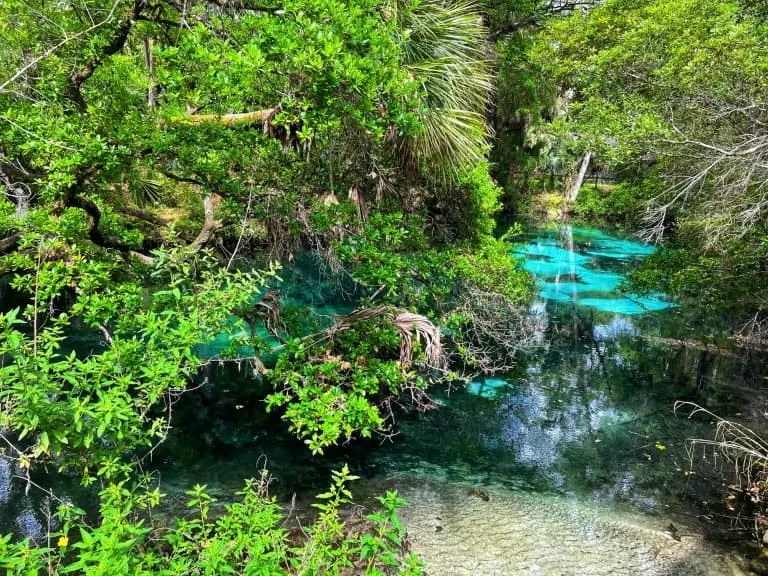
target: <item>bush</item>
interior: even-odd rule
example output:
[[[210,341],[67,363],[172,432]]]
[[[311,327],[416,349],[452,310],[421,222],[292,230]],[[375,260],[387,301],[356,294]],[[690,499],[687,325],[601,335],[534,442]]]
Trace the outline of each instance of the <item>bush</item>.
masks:
[[[640,186],[634,186],[628,183],[620,183],[616,185],[585,185],[580,192],[574,207],[574,213],[580,218],[592,221],[602,221],[608,223],[630,225],[636,221],[644,206],[645,199]]]
[[[198,485],[186,493],[190,498],[186,506],[195,512],[191,517],[176,520],[173,529],[153,522],[151,513],[159,504],[162,496],[157,488],[150,490],[146,481],[131,489],[121,484],[113,484],[101,492],[100,523],[92,528],[83,520],[82,512],[64,504],[57,513],[61,528],[51,533],[49,546],[39,546],[28,540],[13,544],[10,535],[0,538],[0,567],[10,576],[37,574],[66,574],[110,576],[191,576],[237,574],[256,576],[337,574],[343,569],[355,574],[416,576],[422,574],[421,563],[408,552],[405,532],[396,512],[406,502],[393,491],[377,499],[380,506],[360,523],[345,519],[344,507],[352,503],[347,483],[356,479],[346,467],[334,473],[331,488],[319,496],[314,506],[318,512],[313,524],[304,528],[298,541],[285,527],[287,521],[278,502],[266,492],[269,480],[265,471],[259,479],[248,479],[238,502],[225,506],[223,513],[217,516],[212,508],[216,500],[207,493],[205,485]]]

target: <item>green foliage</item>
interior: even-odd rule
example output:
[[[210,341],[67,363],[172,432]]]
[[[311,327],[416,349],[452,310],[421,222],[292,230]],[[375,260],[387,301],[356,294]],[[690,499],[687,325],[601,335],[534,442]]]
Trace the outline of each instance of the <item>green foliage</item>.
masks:
[[[465,171],[484,161],[487,150],[488,130],[484,114],[492,87],[489,62],[485,49],[486,33],[478,7],[472,2],[449,3],[433,0],[422,0],[411,2],[391,2],[388,8],[396,13],[404,49],[403,65],[410,75],[418,79],[419,87],[416,98],[419,107],[416,114],[421,128],[417,132],[401,138],[399,153],[404,156],[404,163],[418,168],[427,175],[436,176],[439,182],[456,182]]]
[[[604,186],[584,185],[581,190],[573,208],[574,214],[580,218],[594,222],[604,222],[612,224],[619,224],[629,227],[638,223],[641,215],[650,196],[648,187],[641,184],[631,184],[627,182],[622,182],[615,185]],[[654,190],[650,190],[651,195]]]
[[[538,126],[531,140],[553,143],[550,150],[561,149],[570,157],[590,149],[601,167],[632,176],[640,185],[621,184],[605,196],[587,188],[582,191],[575,209],[578,216],[616,222],[622,218],[651,241],[673,240],[678,247],[648,261],[635,279],[648,290],[662,290],[711,313],[713,309],[730,315],[741,309],[734,319],[742,323],[763,309],[764,295],[757,279],[762,264],[751,256],[763,254],[766,176],[762,155],[768,140],[764,96],[768,87],[768,29],[766,20],[753,3],[730,0],[611,0],[547,23],[528,54],[563,94],[561,114]]]
[[[713,207],[708,198],[731,194],[740,196],[731,203],[755,201],[744,166],[726,155],[718,161],[706,151],[730,149],[746,138],[760,138],[762,103],[768,69],[767,30],[765,23],[743,9],[741,2],[712,0],[645,0],[638,2],[613,0],[550,23],[537,40],[531,56],[566,95],[563,115],[539,129],[567,144],[576,153],[591,149],[604,165],[647,166],[652,159],[655,173],[667,178],[666,193],[658,200],[680,205],[687,200],[686,211],[693,216],[709,217]],[[727,206],[718,205],[718,212],[728,212]]]
[[[457,306],[467,286],[495,290],[518,302],[525,300],[530,282],[492,233],[500,195],[488,172],[486,109],[491,89],[485,27],[474,4],[367,0],[288,0],[277,6],[211,1],[78,0],[65,6],[11,0],[0,8],[0,272],[25,302],[0,315],[0,421],[12,457],[28,475],[43,467],[103,488],[99,522],[91,527],[76,508],[62,508],[58,547],[1,540],[0,563],[12,573],[34,573],[42,567],[63,574],[223,574],[420,573],[418,562],[402,555],[404,532],[394,512],[403,503],[392,492],[362,533],[348,533],[338,510],[348,502],[347,470],[337,475],[306,542],[290,540],[275,502],[265,496],[263,482],[252,483],[221,517],[203,486],[190,492],[196,518],[181,520],[172,535],[151,519],[161,494],[139,471],[174,425],[172,411],[182,395],[196,391],[214,361],[251,362],[252,375],[277,387],[267,400],[268,410],[281,410],[292,431],[316,452],[350,438],[390,432],[396,399],[407,392],[426,408],[427,370],[416,368],[427,355],[417,330],[374,315],[335,330],[306,334],[320,325],[304,310],[287,310],[284,322],[272,288],[280,281],[273,260],[314,249],[338,268],[345,267],[366,297],[362,304],[394,304],[437,320]],[[229,334],[221,356],[210,359],[204,351]],[[268,351],[278,355],[271,373],[258,358]],[[417,317],[433,338],[440,333],[425,317]],[[404,356],[403,333],[415,335]]]
[[[374,319],[357,322],[346,331],[289,343],[269,376],[278,391],[267,398],[267,410],[285,407],[283,418],[288,421],[292,432],[305,442],[313,453],[322,454],[324,448],[352,438],[354,433],[368,439],[374,433],[385,433],[391,425],[392,414],[383,412],[382,407],[405,391],[423,391],[428,383],[412,369],[400,363],[400,340],[396,329],[388,322]]]
[[[339,247],[338,252],[343,262],[349,264],[353,278],[381,301],[431,315],[449,310],[462,293],[472,286],[499,293],[514,302],[524,302],[530,294],[531,284],[530,276],[521,269],[504,241],[485,234],[474,242],[466,242],[445,247],[428,247],[422,235],[416,232],[421,225],[418,218],[406,218],[400,213],[372,216],[362,234],[345,240]],[[495,203],[497,188],[493,187],[479,202]]]
[[[502,207],[500,200],[502,191],[491,177],[488,163],[483,161],[461,175],[457,185],[448,187],[436,194],[432,210],[436,235],[445,236],[445,240],[454,241],[458,240],[477,243],[492,235],[496,225],[494,217]]]
[[[204,485],[197,485],[188,492],[188,509],[195,511],[191,517],[176,520],[176,527],[170,531],[152,523],[151,511],[159,505],[162,496],[157,488],[151,490],[146,483],[130,488],[125,485],[113,485],[101,492],[100,524],[91,528],[77,521],[82,512],[65,505],[57,512],[62,528],[51,534],[52,546],[37,546],[29,541],[11,543],[9,535],[0,539],[0,567],[11,576],[46,573],[115,576],[171,576],[236,574],[293,576],[332,573],[347,569],[370,576],[400,575],[415,576],[422,574],[421,565],[413,556],[403,554],[405,531],[396,513],[405,502],[393,491],[379,498],[380,508],[367,516],[365,530],[351,532],[344,517],[344,507],[352,502],[347,484],[356,478],[345,468],[333,473],[333,482],[329,491],[319,495],[315,506],[319,511],[314,523],[304,529],[306,537],[298,543],[292,543],[279,503],[267,493],[268,479],[265,472],[260,479],[247,480],[239,501],[225,506],[223,512],[214,511],[215,499],[208,494]]]
[[[698,320],[714,319],[712,313],[732,326],[758,313],[764,313],[768,307],[768,293],[765,282],[765,263],[768,256],[768,238],[765,234],[753,233],[746,237],[729,242],[719,250],[701,250],[702,241],[693,230],[682,230],[676,246],[658,251],[643,262],[639,269],[630,273],[630,280],[633,290],[643,292],[662,291],[686,304],[698,316]]]
[[[154,291],[148,299],[139,284],[129,282],[115,283],[121,272],[115,264],[91,261],[73,249],[67,261],[51,260],[51,253],[63,247],[60,243],[41,240],[37,254],[28,256],[40,262],[34,273],[16,276],[12,286],[30,295],[30,304],[22,311],[15,309],[0,317],[0,353],[9,358],[0,369],[0,400],[3,406],[2,427],[33,444],[16,450],[18,459],[28,468],[32,460],[55,461],[60,469],[74,468],[82,473],[83,481],[89,483],[100,477],[112,479],[125,472],[121,455],[148,446],[164,437],[168,426],[168,399],[183,392],[202,364],[194,349],[228,327],[232,309],[245,305],[274,273],[226,273],[205,268],[193,272],[185,261],[176,269],[162,257],[153,277],[168,288]],[[77,326],[99,330],[104,342],[84,356],[68,350],[67,335]],[[68,310],[57,310],[57,299],[74,290]],[[25,255],[13,259],[14,266],[23,266]],[[222,300],[232,307],[221,307]]]

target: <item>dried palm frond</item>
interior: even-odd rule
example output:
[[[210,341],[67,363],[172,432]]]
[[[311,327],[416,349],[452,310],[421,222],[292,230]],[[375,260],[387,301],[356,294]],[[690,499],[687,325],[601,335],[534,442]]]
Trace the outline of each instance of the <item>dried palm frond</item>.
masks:
[[[330,191],[320,196],[320,201],[323,206],[339,205],[338,199],[334,193]]]
[[[441,343],[441,337],[439,328],[423,315],[403,311],[394,318],[393,322],[399,332],[401,344],[400,351],[400,360],[402,364],[408,365],[412,363],[414,340],[424,342],[425,361],[428,366],[438,368],[444,364],[444,356]]]
[[[768,477],[768,441],[763,438],[750,428],[739,423],[719,417],[705,408],[691,402],[677,401],[674,406],[675,412],[682,409],[688,409],[688,419],[698,414],[704,414],[716,422],[715,436],[711,439],[694,438],[689,440],[689,455],[693,460],[695,447],[712,448],[734,466],[735,473],[740,482],[745,484],[741,487],[748,490],[756,483],[765,481]]]
[[[379,306],[355,311],[342,317],[329,331],[335,333],[350,329],[358,322],[382,318],[392,323],[398,331],[400,336],[400,362],[405,366],[410,366],[413,362],[414,343],[424,341],[425,364],[431,368],[439,368],[444,365],[445,359],[442,347],[440,329],[424,316],[390,306]]]
[[[368,210],[362,191],[356,186],[351,186],[348,192],[348,198],[356,208],[359,219],[364,223],[368,215]]]

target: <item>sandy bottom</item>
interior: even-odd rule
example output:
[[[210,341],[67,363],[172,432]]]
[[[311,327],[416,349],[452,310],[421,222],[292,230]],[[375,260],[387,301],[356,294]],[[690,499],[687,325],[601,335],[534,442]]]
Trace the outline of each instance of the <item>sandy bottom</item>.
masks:
[[[733,554],[724,552],[688,526],[675,519],[680,541],[673,540],[664,530],[670,519],[586,503],[560,496],[521,492],[498,491],[484,488],[479,492],[468,486],[441,482],[410,476],[380,479],[365,489],[396,489],[410,504],[400,512],[407,529],[412,550],[427,563],[427,574],[433,576],[581,575],[586,576],[615,575],[681,576],[685,575],[728,576],[751,574],[746,568],[747,563]]]

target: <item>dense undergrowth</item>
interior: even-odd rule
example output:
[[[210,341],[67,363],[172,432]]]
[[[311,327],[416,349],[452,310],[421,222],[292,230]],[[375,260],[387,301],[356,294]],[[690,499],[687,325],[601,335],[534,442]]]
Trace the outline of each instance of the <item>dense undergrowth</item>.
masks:
[[[214,511],[204,486],[189,487],[191,516],[172,520],[156,512],[164,503],[162,484],[153,473],[153,453],[184,420],[174,415],[174,407],[216,401],[229,393],[223,366],[238,366],[238,384],[261,412],[278,413],[286,428],[313,453],[362,437],[394,435],[400,411],[432,409],[428,387],[500,369],[490,351],[506,349],[509,363],[527,330],[518,309],[530,295],[531,281],[509,254],[509,243],[494,236],[501,191],[489,175],[487,109],[492,89],[485,26],[474,4],[436,2],[291,0],[277,5],[220,1],[75,0],[59,6],[13,1],[0,7],[0,186],[0,271],[4,295],[0,317],[0,431],[15,480],[53,501],[44,539],[2,538],[0,568],[12,574],[418,574],[421,564],[411,556],[396,512],[403,500],[389,492],[364,518],[350,514],[349,470],[335,473],[331,490],[318,496],[314,523],[293,531],[279,504],[267,494],[267,476],[247,482],[239,502]],[[305,300],[285,297],[298,274],[294,263],[310,253],[350,309],[327,318]],[[88,514],[35,481],[45,472],[77,480],[100,497],[98,514]],[[491,306],[508,310],[500,330],[487,322]],[[496,333],[498,338],[489,348],[478,339]]]

